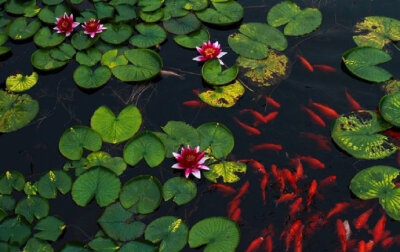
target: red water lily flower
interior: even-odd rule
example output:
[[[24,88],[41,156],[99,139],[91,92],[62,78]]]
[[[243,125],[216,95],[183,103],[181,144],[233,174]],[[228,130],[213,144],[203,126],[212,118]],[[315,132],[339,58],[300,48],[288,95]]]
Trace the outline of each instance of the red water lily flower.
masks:
[[[209,167],[208,167],[203,163],[209,158],[205,156],[205,152],[200,152],[200,147],[198,146],[192,149],[191,149],[189,145],[186,148],[184,147],[181,148],[181,152],[177,153],[173,152],[173,155],[178,162],[171,167],[177,169],[185,170],[185,177],[188,178],[190,174],[194,175],[197,178],[201,178],[201,175],[200,170],[209,170]]]
[[[223,62],[219,59],[226,54],[228,54],[226,52],[222,52],[220,44],[219,44],[217,40],[215,43],[211,43],[211,41],[207,41],[209,42],[204,42],[201,47],[196,47],[197,51],[201,55],[194,58],[193,59],[193,60],[198,61],[206,61],[217,57],[221,64],[223,64]]]
[[[54,27],[54,30],[57,30],[57,33],[66,33],[64,34],[68,37],[72,32],[79,24],[78,22],[74,22],[74,18],[72,13],[69,17],[66,12],[62,17],[56,18],[56,23],[55,21],[56,27]]]
[[[101,33],[102,31],[107,29],[104,25],[100,24],[100,20],[90,19],[89,21],[85,22],[82,26],[83,30],[84,28],[84,33],[90,35],[91,38],[94,38],[96,34]]]

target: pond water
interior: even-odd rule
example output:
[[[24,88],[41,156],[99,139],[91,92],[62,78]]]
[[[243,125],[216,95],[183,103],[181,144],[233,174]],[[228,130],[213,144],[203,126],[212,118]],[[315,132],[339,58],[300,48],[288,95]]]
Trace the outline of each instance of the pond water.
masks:
[[[336,183],[318,190],[320,196],[315,199],[309,210],[302,210],[296,217],[305,222],[318,213],[327,214],[338,202],[349,202],[351,206],[328,220],[325,224],[304,236],[303,251],[340,251],[340,245],[336,232],[336,219],[352,221],[363,212],[372,207],[374,211],[368,223],[372,228],[384,212],[376,200],[363,201],[352,195],[349,189],[349,182],[357,172],[373,165],[382,164],[397,167],[396,154],[379,161],[356,159],[343,152],[331,141],[330,134],[332,120],[326,120],[328,126],[322,127],[314,123],[300,107],[309,105],[310,100],[329,105],[341,114],[352,110],[345,96],[346,89],[365,109],[375,110],[384,93],[379,84],[371,84],[352,76],[342,64],[341,55],[347,50],[354,47],[352,26],[366,16],[376,16],[399,17],[400,1],[371,1],[322,0],[297,2],[301,6],[317,7],[323,13],[323,22],[317,31],[304,36],[288,38],[288,49],[284,52],[290,58],[291,70],[288,78],[275,86],[260,88],[249,85],[253,91],[248,90],[235,106],[230,109],[207,107],[194,108],[181,105],[184,101],[196,99],[192,89],[202,89],[204,85],[201,76],[201,64],[191,60],[197,53],[193,50],[184,49],[173,42],[171,33],[161,46],[159,52],[163,60],[163,69],[175,72],[183,77],[163,76],[142,84],[127,84],[113,78],[102,88],[89,92],[78,88],[72,79],[72,75],[78,64],[73,61],[59,71],[46,73],[40,72],[39,83],[27,93],[39,101],[41,111],[31,124],[17,131],[0,135],[0,170],[18,170],[33,182],[49,170],[61,169],[67,160],[59,153],[58,146],[59,138],[66,129],[73,125],[88,125],[93,112],[101,105],[105,105],[118,112],[128,104],[136,104],[144,117],[142,129],[157,131],[170,120],[184,121],[195,126],[211,121],[221,122],[230,128],[235,138],[235,147],[229,159],[254,159],[263,163],[269,173],[271,164],[292,169],[289,159],[298,155],[313,156],[325,164],[325,169],[312,169],[304,164],[305,178],[297,183],[304,202],[312,179],[319,181],[329,176],[337,176]],[[285,242],[279,236],[293,221],[289,216],[289,202],[275,205],[280,193],[271,175],[268,186],[266,204],[263,203],[260,188],[261,175],[250,168],[233,187],[239,189],[247,180],[250,184],[249,192],[242,197],[240,226],[241,238],[237,251],[245,251],[249,244],[270,224],[274,227],[274,251],[285,251]],[[99,229],[97,221],[103,211],[94,201],[84,208],[76,205],[69,194],[51,201],[51,214],[64,220],[67,225],[64,235],[53,245],[58,251],[66,242],[77,241],[85,243],[91,240]],[[171,215],[181,217],[191,228],[198,220],[213,216],[227,216],[228,205],[234,196],[224,197],[221,193],[208,189],[209,180],[194,180],[198,187],[198,196],[187,205],[179,206],[170,201],[162,204],[159,209],[143,220],[148,223],[160,216]],[[4,87],[7,76],[18,72],[27,73],[35,71],[30,62],[30,56],[36,49],[32,42],[20,43],[8,42],[13,54],[0,61],[0,84]],[[151,169],[143,162],[128,168],[120,178],[123,183],[132,177],[142,174],[150,174],[159,178],[162,183],[178,173],[170,168],[175,160],[167,158],[159,167]],[[270,123],[259,126],[262,135],[249,135],[234,121],[235,117],[250,125],[253,117],[239,112],[246,108],[254,109],[265,114],[272,111],[279,111],[278,117]],[[267,12],[277,1],[246,0],[240,2],[245,8],[243,22],[265,22]],[[237,55],[228,47],[227,36],[238,29],[238,24],[221,29],[212,26],[208,27],[213,41],[219,41],[227,54],[223,59],[228,66],[234,65]],[[310,72],[297,60],[298,53],[314,64],[326,64],[338,69],[333,73],[318,71]],[[301,136],[308,132],[326,136],[329,140],[330,151],[319,148],[314,141]],[[393,46],[388,46],[388,50],[394,59],[382,66],[395,74],[400,61],[399,53]],[[280,151],[249,151],[253,146],[264,142],[280,144],[284,148]],[[385,227],[393,238],[400,234],[400,224],[389,217]],[[374,238],[364,229],[360,231],[354,229],[350,239],[367,241]],[[124,144],[115,145],[105,144],[102,149],[113,155],[121,155]],[[264,96],[271,96],[282,105],[278,110],[265,105]],[[397,237],[397,242],[385,250],[377,245],[372,251],[399,251],[400,241]],[[183,251],[193,251],[202,249],[190,249],[187,245]]]

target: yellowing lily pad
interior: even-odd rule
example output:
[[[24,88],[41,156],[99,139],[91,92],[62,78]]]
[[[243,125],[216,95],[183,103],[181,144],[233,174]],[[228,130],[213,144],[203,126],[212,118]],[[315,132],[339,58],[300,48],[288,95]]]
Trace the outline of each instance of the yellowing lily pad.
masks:
[[[204,172],[204,176],[209,180],[215,183],[217,182],[217,179],[221,177],[223,182],[226,183],[233,183],[239,181],[240,177],[237,175],[240,173],[245,173],[247,169],[247,165],[243,163],[227,161],[223,161],[223,162],[211,165],[210,167],[210,171]]]
[[[233,82],[235,83],[224,86],[215,86],[214,88],[199,94],[199,98],[204,102],[211,106],[216,107],[221,107],[228,108],[234,106],[238,100],[242,97],[245,91],[244,86],[238,81]]]
[[[34,72],[30,75],[21,75],[23,74],[10,75],[6,80],[6,86],[7,90],[14,92],[23,92],[28,90],[32,88],[37,82],[39,77],[37,73],[35,72]]]

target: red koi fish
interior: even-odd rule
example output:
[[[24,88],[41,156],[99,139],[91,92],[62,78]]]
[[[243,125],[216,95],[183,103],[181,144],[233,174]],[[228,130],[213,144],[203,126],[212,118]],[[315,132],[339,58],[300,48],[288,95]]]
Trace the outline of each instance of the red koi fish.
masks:
[[[229,201],[228,208],[228,216],[233,216],[234,212],[239,208],[241,201],[240,199],[233,199],[230,203]]]
[[[301,106],[301,109],[307,113],[310,117],[313,123],[314,123],[322,127],[326,127],[326,124],[324,120],[318,115],[313,111],[310,109],[303,106]]]
[[[248,125],[242,122],[238,119],[235,116],[234,118],[235,122],[245,130],[248,135],[260,135],[261,133],[259,129],[258,131],[258,129]]]
[[[263,202],[265,205],[266,203],[266,192],[268,181],[268,175],[266,174],[265,173],[261,181],[260,185],[261,191]]]
[[[281,171],[284,177],[289,183],[296,192],[299,190],[297,184],[296,185],[296,180],[295,176],[291,171],[287,169],[284,169]]]
[[[358,102],[348,93],[347,88],[345,91],[345,94],[350,106],[353,110],[361,110],[362,108]]]
[[[242,159],[237,161],[240,162],[248,164],[252,167],[255,171],[265,175],[266,174],[267,174],[266,170],[263,164],[260,162],[256,160],[252,159]]]
[[[337,176],[333,175],[331,176],[329,176],[323,179],[319,182],[319,188],[324,188],[322,187],[330,186],[336,182]]]
[[[306,163],[313,169],[324,169],[326,165],[319,160],[311,156],[297,156],[297,158],[301,161]]]
[[[192,89],[192,93],[197,96],[199,95],[199,90],[197,89]]]
[[[303,250],[303,235],[304,225],[302,225],[299,229],[298,233],[297,234],[294,239],[294,250],[292,251],[297,252],[302,252]]]
[[[332,73],[336,72],[336,69],[333,67],[328,65],[320,64],[315,64],[313,65],[314,69],[317,69],[323,71],[323,72]]]
[[[301,231],[303,226],[301,220],[297,220],[293,222],[293,223],[289,228],[288,230],[283,233],[286,235],[285,242],[286,251],[290,250],[291,244],[295,239],[295,238],[299,233],[300,229]]]
[[[350,203],[346,202],[340,202],[336,204],[328,213],[326,218],[328,219],[333,216],[342,212],[347,209],[350,205]]]
[[[317,192],[317,190],[318,184],[316,180],[314,179],[311,183],[309,187],[307,197],[307,201],[306,205],[307,209],[310,209],[311,204],[313,199],[315,196]]]
[[[277,151],[281,151],[282,149],[282,145],[278,144],[268,143],[262,143],[264,144],[259,144],[254,146],[249,150],[252,152],[254,152],[260,150]]]
[[[302,179],[304,176],[304,169],[302,164],[300,160],[296,158],[293,158],[290,160],[292,165],[295,165],[295,177],[296,181]]]
[[[188,101],[184,101],[182,104],[187,107],[194,108],[201,108],[206,106],[207,105],[203,102],[199,100],[186,100]]]
[[[311,72],[315,71],[314,70],[314,69],[310,62],[305,58],[299,55],[296,55],[297,59],[298,57],[301,63],[305,68]]]
[[[274,248],[273,243],[272,237],[271,235],[267,235],[265,239],[265,252],[273,252],[273,246]]]
[[[345,227],[342,221],[343,220],[337,219],[336,223],[337,233],[341,247],[342,252],[346,252],[347,250],[347,236]]]
[[[372,231],[373,239],[374,243],[377,244],[384,238],[385,233],[386,221],[386,217],[384,213],[382,216],[377,222]]]
[[[231,220],[235,221],[233,222],[238,222],[241,218],[241,210],[240,208],[236,208],[232,215],[230,216]]]
[[[285,194],[281,194],[281,196],[275,201],[276,205],[280,204],[281,203],[290,201],[296,198],[297,196],[297,194],[295,193],[283,193]]]
[[[302,132],[300,136],[315,141],[318,146],[322,149],[328,151],[332,151],[332,149],[330,145],[330,139],[327,137],[323,135],[321,135],[309,132]]]
[[[300,197],[296,199],[289,207],[289,215],[291,219],[293,219],[297,213],[301,211],[303,208],[302,201],[304,200]]]
[[[339,115],[335,110],[327,105],[321,104],[322,103],[313,102],[311,99],[310,101],[310,105],[314,107],[323,115],[329,119],[336,119]]]
[[[358,244],[358,248],[357,252],[368,252],[372,251],[373,245],[374,247],[374,243],[371,239],[367,244],[364,240],[361,240]]]
[[[272,121],[278,116],[279,112],[275,111],[273,112],[271,112],[264,116],[264,120],[263,123],[266,124],[271,122]],[[261,122],[257,121],[253,124],[255,127],[259,125],[260,123]]]
[[[239,190],[238,194],[236,195],[234,199],[239,199],[248,192],[248,190],[250,186],[250,182],[248,181],[246,181]]]
[[[264,242],[264,237],[261,236],[252,241],[248,247],[247,246],[246,252],[254,252],[258,250],[263,242]]]
[[[391,129],[387,129],[389,130],[384,131],[385,134],[390,137],[396,139],[400,139],[400,131],[395,130]]]
[[[223,194],[223,196],[228,196],[236,193],[236,190],[232,187],[227,185],[221,184],[219,184],[215,183],[217,184],[212,184],[207,187],[210,189],[215,189]]]
[[[386,250],[390,248],[390,247],[394,245],[395,241],[396,240],[392,237],[388,237],[384,239],[383,239],[381,243],[382,248],[384,248]]]
[[[371,208],[361,214],[360,216],[356,218],[353,222],[354,227],[358,230],[362,228],[368,228],[367,223],[369,219],[373,212],[373,208]]]
[[[281,194],[284,191],[285,187],[286,187],[284,178],[283,177],[275,164],[272,164],[271,167],[271,172],[272,174],[275,178],[278,184],[279,184]]]
[[[280,108],[281,106],[276,100],[271,97],[267,96],[265,98],[267,104],[272,106],[276,108]]]
[[[246,113],[250,113],[253,117],[255,121],[255,124],[265,123],[265,119],[264,115],[257,111],[252,109],[242,109],[241,111],[240,109],[240,114]]]

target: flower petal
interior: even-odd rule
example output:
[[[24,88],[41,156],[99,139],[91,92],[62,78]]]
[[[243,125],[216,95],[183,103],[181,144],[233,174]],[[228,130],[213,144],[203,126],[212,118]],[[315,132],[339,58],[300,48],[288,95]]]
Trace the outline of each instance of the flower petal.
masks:
[[[199,169],[193,169],[191,173],[197,178],[200,179],[201,177],[201,173]]]
[[[191,172],[191,170],[190,169],[186,169],[185,172],[185,177],[188,178]]]
[[[209,170],[211,169],[207,166],[203,165],[199,165],[198,167],[203,170]]]
[[[184,167],[183,167],[178,163],[177,163],[173,165],[172,168],[177,169],[184,169]]]
[[[199,164],[203,164],[205,161],[209,159],[209,157],[205,157],[201,158],[198,162]]]
[[[192,59],[195,61],[199,61],[200,62],[205,61],[208,59],[202,56],[198,56]]]
[[[223,52],[221,51],[218,55],[217,57],[220,58],[227,54],[227,52]]]
[[[178,159],[182,158],[181,154],[174,152],[171,154],[177,159]]]

